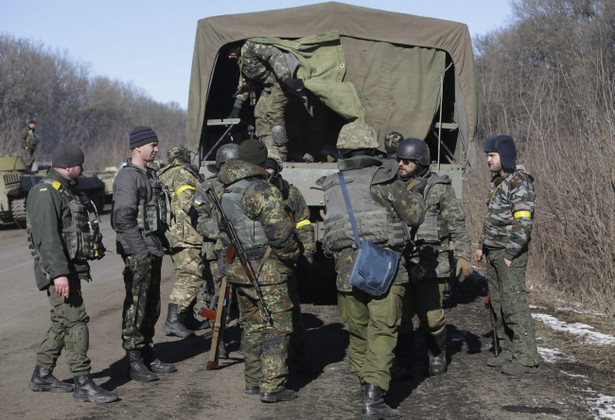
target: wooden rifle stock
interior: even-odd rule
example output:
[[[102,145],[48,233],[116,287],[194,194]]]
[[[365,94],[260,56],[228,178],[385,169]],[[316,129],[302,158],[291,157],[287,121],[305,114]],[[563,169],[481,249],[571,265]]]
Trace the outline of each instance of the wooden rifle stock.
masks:
[[[230,293],[230,286],[227,282],[226,277],[223,277],[221,282],[216,314],[215,324],[214,325],[211,346],[208,361],[206,365],[206,370],[216,369],[219,364],[219,350],[220,344],[223,340],[223,337],[226,324],[226,318],[228,309]]]

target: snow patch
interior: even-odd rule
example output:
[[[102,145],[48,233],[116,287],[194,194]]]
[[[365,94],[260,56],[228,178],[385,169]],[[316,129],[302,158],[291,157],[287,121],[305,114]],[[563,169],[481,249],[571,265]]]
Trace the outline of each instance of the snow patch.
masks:
[[[561,331],[577,335],[584,337],[586,344],[605,345],[615,344],[615,336],[593,331],[594,327],[583,323],[567,323],[559,320],[551,315],[543,314],[532,314],[532,317],[537,320],[542,322],[556,331]]]

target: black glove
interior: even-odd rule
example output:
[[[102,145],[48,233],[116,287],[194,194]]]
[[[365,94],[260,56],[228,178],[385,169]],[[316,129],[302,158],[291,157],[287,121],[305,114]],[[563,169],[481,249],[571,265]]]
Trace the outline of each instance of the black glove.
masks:
[[[233,109],[232,111],[226,119],[234,119],[239,118],[239,114],[241,110],[241,108],[233,107]]]
[[[302,80],[301,79],[291,78],[287,78],[282,82],[286,88],[289,92],[297,95],[298,94],[304,89],[304,84]]]

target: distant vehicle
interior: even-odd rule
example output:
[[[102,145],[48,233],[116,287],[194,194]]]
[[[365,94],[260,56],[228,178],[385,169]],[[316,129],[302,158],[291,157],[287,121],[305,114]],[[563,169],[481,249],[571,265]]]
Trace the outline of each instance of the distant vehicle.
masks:
[[[307,66],[300,60],[294,77],[303,79],[314,108],[313,118],[307,113],[298,99],[292,98],[287,106],[285,119],[289,140],[289,159],[296,162],[285,162],[282,176],[301,190],[312,211],[312,222],[318,224],[317,235],[321,240],[323,196],[314,183],[320,177],[337,171],[335,145],[339,130],[345,123],[355,120],[364,120],[376,128],[382,153],[386,134],[395,130],[404,136],[424,139],[430,148],[434,171],[451,177],[457,194],[461,198],[464,175],[476,160],[475,144],[478,121],[479,97],[470,34],[465,24],[330,2],[293,8],[206,18],[198,21],[189,93],[186,134],[189,148],[199,153],[202,171],[206,173],[204,158],[213,159],[217,148],[229,141],[241,142],[255,123],[251,109],[245,105],[241,115],[241,123],[234,127],[224,119],[232,109],[239,73],[237,64],[227,58],[229,50],[250,38],[267,36],[276,37],[274,45],[295,56],[299,47],[324,34],[339,34],[339,40],[330,40],[327,46],[334,48],[337,59],[338,83],[345,83],[350,93],[344,98],[329,98],[327,85],[321,85],[318,76],[320,68]],[[314,158],[315,162],[300,162],[306,152]]]

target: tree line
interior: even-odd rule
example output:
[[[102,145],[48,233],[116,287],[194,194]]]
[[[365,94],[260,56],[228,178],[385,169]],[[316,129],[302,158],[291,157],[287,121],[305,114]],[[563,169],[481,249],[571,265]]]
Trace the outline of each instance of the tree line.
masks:
[[[38,159],[44,161],[60,140],[81,145],[86,157],[85,170],[101,170],[108,166],[117,166],[129,156],[128,140],[130,130],[137,125],[153,126],[161,140],[161,151],[166,152],[167,148],[175,144],[183,143],[186,113],[177,103],[162,104],[154,101],[141,89],[131,84],[99,76],[91,76],[87,65],[76,63],[64,52],[46,48],[42,43],[24,39],[18,39],[8,34],[0,34],[0,152],[7,154],[21,153],[18,133],[31,119],[37,122],[37,131],[41,138],[37,151]]]
[[[534,175],[538,198],[528,272],[528,281],[573,300],[589,304],[595,309],[611,315],[615,313],[615,220],[613,208],[615,201],[615,141],[615,2],[608,0],[516,0],[511,3],[513,8],[513,19],[509,26],[479,38],[474,42],[476,63],[479,73],[481,92],[481,135],[510,134],[516,139],[521,163]],[[484,163],[480,171],[470,174],[467,183],[469,225],[480,228],[485,205],[488,176]],[[477,240],[479,232],[473,231]]]

